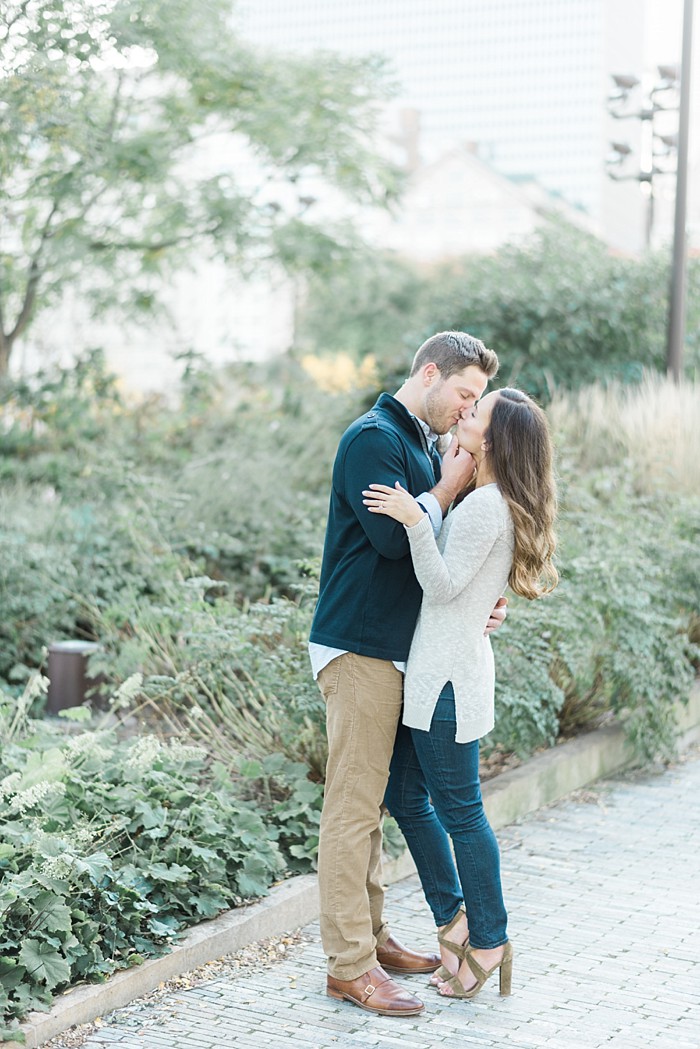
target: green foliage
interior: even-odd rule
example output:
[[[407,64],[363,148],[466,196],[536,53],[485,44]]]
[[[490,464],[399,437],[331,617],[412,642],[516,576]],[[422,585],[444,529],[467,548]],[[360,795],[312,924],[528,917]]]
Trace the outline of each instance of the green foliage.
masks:
[[[364,202],[381,203],[396,190],[396,173],[373,151],[372,138],[377,103],[390,89],[379,59],[275,56],[254,50],[235,34],[228,0],[210,0],[197,7],[183,0],[74,0],[65,6],[49,0],[9,0],[2,5],[0,74],[4,102],[0,118],[0,195],[5,226],[4,250],[0,264],[0,317],[0,375],[5,374],[13,345],[42,306],[59,298],[65,287],[80,287],[94,311],[116,306],[132,314],[155,308],[163,277],[192,262],[194,244],[202,243],[244,273],[275,260],[295,271],[319,271],[342,255],[354,239],[346,229],[334,231],[307,215],[310,186],[325,182]]]
[[[323,796],[323,784],[311,782],[308,777],[308,769],[305,764],[291,761],[282,754],[272,753],[260,759],[243,762],[239,771],[246,781],[248,790],[259,806],[265,823],[279,830],[278,843],[286,858],[288,869],[298,873],[305,873],[315,869],[318,846],[320,818]]]
[[[297,347],[319,354],[349,353],[358,361],[370,355],[376,356],[385,375],[398,378],[406,376],[413,354],[421,341],[421,330],[427,323],[436,290],[432,278],[393,256],[377,252],[368,257],[352,256],[323,276],[311,279],[305,305],[301,313],[297,334]],[[392,389],[391,380],[386,388]]]
[[[87,367],[76,376],[45,378],[36,395],[41,406],[49,386],[58,431],[46,413],[33,444],[6,460],[6,473],[15,480],[2,493],[5,527],[0,534],[3,676],[18,683],[42,660],[42,645],[66,636],[86,636],[101,641],[90,670],[110,682],[124,681],[138,670],[146,679],[139,702],[203,742],[210,752],[229,764],[240,754],[259,762],[273,752],[307,767],[314,782],[322,779],[325,760],[322,701],[309,673],[306,643],[316,584],[310,558],[320,551],[330,469],[337,433],[360,407],[351,397],[320,394],[293,360],[233,371],[229,386],[190,363],[183,407],[175,412],[157,404],[130,410],[116,404],[108,377]],[[562,499],[560,531],[561,586],[552,597],[532,605],[512,599],[508,624],[494,642],[499,657],[497,726],[492,743],[525,754],[612,712],[626,722],[640,754],[668,753],[672,745],[671,703],[685,693],[696,655],[687,642],[699,615],[700,583],[693,575],[692,545],[698,541],[695,499],[665,492],[663,459],[650,472],[649,457],[626,422],[613,423],[611,412],[633,418],[654,411],[658,454],[674,455],[672,438],[680,405],[673,407],[673,389],[663,391],[664,421],[642,390],[626,399],[611,389],[608,401],[592,410],[593,398],[556,406]],[[46,487],[41,470],[46,447],[60,447],[56,485]],[[18,434],[33,426],[29,393],[13,416]],[[99,390],[86,421],[69,404],[90,401],[90,390]],[[694,403],[689,387],[681,410],[687,415]]]
[[[552,653],[547,632],[542,630],[540,616],[528,616],[529,608],[524,607],[510,594],[508,620],[493,641],[497,667],[495,709],[496,713],[494,730],[480,744],[485,757],[496,748],[516,753],[525,759],[539,748],[554,745],[560,729],[559,715],[564,699],[561,689],[551,675]],[[534,618],[536,623],[534,632],[530,621]]]
[[[369,352],[377,357],[385,389],[396,389],[406,376],[412,354],[426,337],[442,329],[468,330],[496,350],[502,363],[497,384],[516,383],[540,398],[549,399],[556,388],[571,389],[617,377],[627,382],[639,380],[644,368],[665,369],[665,334],[670,260],[664,252],[638,259],[614,257],[601,241],[562,224],[543,229],[522,245],[502,247],[494,256],[463,258],[426,272],[389,256],[336,270],[328,280],[312,282],[307,309],[300,328],[304,348],[317,353],[352,352],[360,359]],[[685,371],[692,376],[700,361],[700,260],[690,260],[688,271],[688,312]]]
[[[151,735],[124,742],[107,728],[68,736],[23,716],[19,727],[10,696],[0,696],[0,719],[15,719],[13,739],[4,746],[0,763],[0,993],[5,1021],[19,1018],[31,1008],[47,1006],[56,992],[79,979],[102,979],[112,971],[164,952],[180,930],[251,897],[262,896],[285,865],[276,840],[281,832],[289,838],[296,833],[293,789],[277,823],[273,813],[264,822],[254,801],[247,800],[229,776],[208,774],[205,751],[173,740],[166,744]]]
[[[487,749],[498,743],[524,754],[553,743],[559,732],[567,736],[613,715],[625,726],[639,759],[669,758],[674,753],[676,733],[674,703],[687,697],[694,677],[700,651],[689,639],[690,618],[699,596],[688,587],[687,567],[694,563],[700,531],[699,507],[694,499],[668,501],[634,495],[627,471],[619,468],[600,477],[590,476],[587,485],[566,488],[560,531],[560,584],[553,594],[532,604],[511,597],[508,621],[494,641],[497,663],[497,713],[495,730],[488,738]]]
[[[193,578],[170,587],[165,601],[156,608],[144,602],[114,606],[101,622],[101,651],[90,658],[91,673],[122,680],[137,665],[145,676],[141,699],[173,724],[205,744],[210,753],[229,763],[239,754],[258,759],[278,751],[294,762],[303,761],[314,779],[322,779],[326,755],[322,729],[324,704],[309,671],[307,644],[311,608],[283,599],[257,603],[242,611],[225,598],[206,600],[213,580]]]
[[[13,485],[0,492],[3,525],[0,529],[0,596],[5,613],[0,624],[0,674],[8,680],[20,680],[42,660],[42,647],[67,636],[92,637],[99,623],[120,600],[121,595],[128,594],[129,603],[157,602],[175,579],[181,576],[182,561],[160,540],[158,529],[145,506],[146,480],[121,472],[109,497],[99,490],[100,480],[109,485],[106,473],[69,478],[74,464],[70,450],[65,456],[57,485]],[[134,521],[133,507],[144,507],[141,526]],[[84,489],[93,485],[90,496]]]
[[[124,411],[115,376],[107,371],[102,351],[94,349],[77,358],[71,369],[40,370],[28,380],[21,376],[11,379],[5,378],[2,384],[5,424],[2,435],[2,447],[5,454],[2,461],[0,479],[4,481],[14,477],[18,461],[30,466],[29,479],[60,481],[62,469],[79,470],[84,465],[80,461],[72,462],[65,457],[64,452],[81,449],[98,439],[106,427]]]
[[[234,368],[229,381],[235,410],[222,400],[211,404],[197,426],[188,425],[182,436],[182,451],[188,450],[178,484],[182,499],[173,509],[169,531],[175,546],[196,562],[203,573],[232,580],[238,593],[252,600],[273,593],[291,594],[298,581],[297,563],[317,556],[322,542],[332,458],[337,429],[346,415],[349,422],[354,407],[344,398],[333,398],[315,388],[294,361],[283,360],[266,369]],[[163,442],[171,443],[171,436],[163,433]]]
[[[541,398],[558,386],[568,389],[617,376],[629,380],[640,379],[643,367],[664,368],[668,260],[659,256],[649,256],[640,261],[611,256],[602,242],[562,226],[543,232],[524,247],[502,249],[494,258],[467,260],[458,278],[462,289],[453,302],[448,327],[467,328],[497,350],[504,364],[499,379],[504,385],[515,380]]]

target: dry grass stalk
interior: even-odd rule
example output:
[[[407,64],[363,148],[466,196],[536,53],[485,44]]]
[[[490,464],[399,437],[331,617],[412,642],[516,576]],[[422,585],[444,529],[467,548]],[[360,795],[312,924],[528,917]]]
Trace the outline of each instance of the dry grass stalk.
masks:
[[[634,473],[638,488],[646,493],[672,491],[690,494],[700,493],[700,385],[693,381],[685,381],[678,385],[664,376],[648,373],[640,384],[631,387],[612,382],[609,386],[592,386],[575,394],[559,395],[548,410],[556,433],[575,440],[590,467],[597,459],[602,465],[616,461],[627,461]]]

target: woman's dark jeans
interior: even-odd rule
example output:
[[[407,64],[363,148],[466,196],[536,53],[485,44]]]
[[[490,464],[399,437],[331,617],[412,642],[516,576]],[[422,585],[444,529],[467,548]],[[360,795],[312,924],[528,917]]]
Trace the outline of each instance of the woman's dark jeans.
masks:
[[[437,703],[429,731],[410,729],[399,723],[384,803],[401,828],[416,865],[425,895],[437,925],[442,927],[452,919],[464,902],[469,924],[471,946],[489,950],[507,942],[507,916],[502,896],[498,845],[483,808],[479,778],[479,742],[455,743],[456,720],[452,684],[448,683],[443,689]],[[452,840],[457,869],[453,860],[448,835]]]

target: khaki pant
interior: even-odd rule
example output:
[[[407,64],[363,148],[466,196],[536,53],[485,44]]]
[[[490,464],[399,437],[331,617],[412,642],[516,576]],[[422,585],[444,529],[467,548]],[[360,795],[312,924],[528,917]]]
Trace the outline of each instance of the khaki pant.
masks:
[[[403,675],[390,662],[346,652],[332,661],[320,673],[317,681],[326,701],[329,756],[320,829],[319,858],[320,917],[321,935],[330,975],[342,980],[353,980],[377,965],[376,948],[384,943],[390,933],[382,917],[384,897],[381,868],[383,803],[402,700]]]

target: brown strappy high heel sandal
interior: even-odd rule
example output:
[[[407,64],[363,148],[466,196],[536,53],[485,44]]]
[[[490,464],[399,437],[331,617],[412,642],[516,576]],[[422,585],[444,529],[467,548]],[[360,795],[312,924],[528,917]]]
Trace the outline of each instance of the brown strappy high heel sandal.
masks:
[[[457,957],[461,961],[465,960],[469,942],[469,934],[463,944],[458,944],[446,938],[446,936],[456,925],[462,915],[466,915],[466,910],[461,906],[451,921],[443,928],[442,932],[438,934],[438,943],[447,949]],[[444,965],[441,965],[436,972],[432,974],[428,984],[437,988],[439,983],[449,981],[453,975]]]
[[[513,954],[512,944],[507,940],[502,960],[489,970],[484,970],[474,957],[471,948],[467,948],[466,953],[467,963],[477,981],[474,985],[465,990],[458,977],[454,976],[443,982],[452,989],[452,995],[443,995],[443,997],[466,998],[472,998],[477,995],[488,978],[497,970],[499,971],[499,992],[503,997],[511,994]]]

